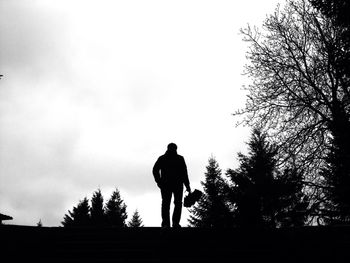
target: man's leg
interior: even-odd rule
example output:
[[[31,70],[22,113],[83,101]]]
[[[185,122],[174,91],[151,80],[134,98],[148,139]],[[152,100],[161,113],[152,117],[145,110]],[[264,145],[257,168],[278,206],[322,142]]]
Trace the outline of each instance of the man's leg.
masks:
[[[173,226],[174,227],[178,227],[180,226],[179,222],[180,223],[182,208],[183,190],[183,186],[179,186],[174,189],[174,210],[172,218]]]
[[[170,227],[170,206],[172,194],[172,192],[171,190],[164,187],[161,188],[162,202],[161,212],[162,218],[162,227]]]

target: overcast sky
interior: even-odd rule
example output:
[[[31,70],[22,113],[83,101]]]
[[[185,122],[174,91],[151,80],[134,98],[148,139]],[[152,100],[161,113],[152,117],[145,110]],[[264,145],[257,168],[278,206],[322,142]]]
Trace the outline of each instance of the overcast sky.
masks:
[[[35,225],[41,219],[45,226],[59,226],[65,213],[85,197],[91,198],[93,192],[100,187],[105,200],[109,198],[114,188],[118,187],[127,206],[129,216],[137,208],[146,226],[159,226],[161,221],[160,212],[160,194],[151,172],[154,162],[166,149],[167,143],[174,142],[178,145],[178,153],[184,156],[187,164],[192,188],[201,189],[200,181],[204,179],[205,168],[211,155],[215,156],[223,172],[228,168],[237,168],[237,153],[245,150],[249,132],[248,128],[235,127],[234,111],[245,104],[245,95],[241,87],[249,81],[242,76],[247,48],[238,30],[248,24],[260,25],[267,14],[274,11],[278,0],[210,1],[130,1],[97,1],[0,0],[0,74],[5,75],[0,81],[0,212],[14,217],[13,224]],[[184,209],[181,224],[187,225],[188,212]]]

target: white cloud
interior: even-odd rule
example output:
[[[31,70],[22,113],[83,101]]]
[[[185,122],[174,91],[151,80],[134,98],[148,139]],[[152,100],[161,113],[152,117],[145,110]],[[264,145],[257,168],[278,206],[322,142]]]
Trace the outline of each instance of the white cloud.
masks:
[[[231,115],[235,109],[244,105],[244,93],[240,90],[244,80],[242,76],[245,48],[238,33],[247,22],[260,23],[267,12],[272,12],[277,1],[247,1],[241,2],[225,1],[38,1],[0,1],[0,73],[6,75],[0,82],[0,211],[14,216],[14,224],[36,224],[41,217],[44,225],[59,225],[65,212],[85,196],[90,197],[97,188],[112,189],[116,186],[122,189],[131,214],[136,207],[148,226],[160,225],[160,197],[152,177],[151,170],[156,158],[164,152],[167,144],[172,141],[178,144],[180,152],[186,159],[193,186],[199,188],[207,162],[211,154],[216,156],[223,170],[235,165],[236,152],[244,150],[244,142],[249,134],[246,128],[234,128],[235,121]],[[182,224],[186,225],[186,211]]]

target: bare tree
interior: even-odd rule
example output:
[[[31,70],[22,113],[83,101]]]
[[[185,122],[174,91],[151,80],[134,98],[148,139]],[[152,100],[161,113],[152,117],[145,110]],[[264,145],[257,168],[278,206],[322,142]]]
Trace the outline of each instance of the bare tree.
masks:
[[[350,223],[350,195],[349,191],[350,181],[350,166],[349,162],[350,158],[349,121],[338,121],[334,123],[338,125],[345,125],[345,127],[332,127],[333,134],[332,145],[326,159],[327,166],[322,170],[322,174],[330,186],[325,193],[327,198],[331,201],[326,204],[328,209],[329,210],[333,211],[331,217],[325,218],[326,222],[335,223]],[[341,40],[340,46],[342,50],[342,56],[337,61],[337,67],[344,72],[348,79],[350,78],[350,18],[349,14],[350,10],[350,2],[347,0],[310,0],[311,3],[327,17],[331,20],[334,25],[338,27],[341,34],[340,40]],[[341,107],[337,118],[348,119],[348,114],[344,113]]]
[[[261,128],[268,132],[270,139],[279,145],[279,156],[282,163],[297,155],[297,165],[308,173],[306,184],[310,187],[319,198],[316,205],[320,210],[320,199],[326,198],[324,189],[335,187],[325,176],[320,175],[320,171],[327,168],[327,159],[333,150],[341,147],[342,163],[344,169],[340,172],[349,175],[350,166],[346,160],[350,155],[350,141],[348,137],[350,133],[350,80],[341,68],[342,57],[346,54],[342,39],[342,28],[336,25],[328,18],[315,8],[307,0],[288,0],[283,10],[278,7],[275,12],[266,19],[261,30],[249,26],[242,30],[243,37],[250,47],[247,57],[250,63],[246,65],[246,74],[251,78],[252,83],[246,87],[248,96],[245,108],[237,111],[234,115],[243,115],[242,123]]]

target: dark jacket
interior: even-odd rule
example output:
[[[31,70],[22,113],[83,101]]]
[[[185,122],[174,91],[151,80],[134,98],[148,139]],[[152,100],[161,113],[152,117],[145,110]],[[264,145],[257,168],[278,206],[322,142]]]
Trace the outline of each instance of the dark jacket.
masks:
[[[160,187],[182,186],[183,183],[187,189],[189,187],[189,182],[186,163],[183,157],[174,152],[167,151],[164,155],[160,156],[154,165],[153,170],[153,175],[156,182]]]

